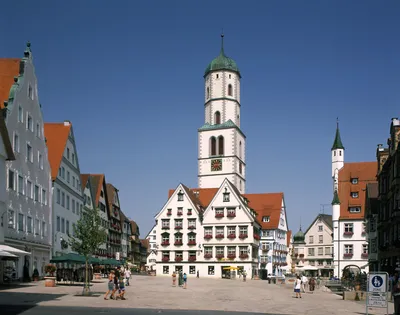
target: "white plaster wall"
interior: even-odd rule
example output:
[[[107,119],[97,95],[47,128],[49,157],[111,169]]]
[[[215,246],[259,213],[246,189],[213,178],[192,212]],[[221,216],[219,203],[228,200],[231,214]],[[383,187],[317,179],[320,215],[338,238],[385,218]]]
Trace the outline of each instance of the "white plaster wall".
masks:
[[[332,158],[331,156],[332,162],[332,176],[333,178],[335,174],[335,170],[340,170],[344,165],[344,150],[342,149],[338,149],[336,150],[332,150],[331,152]]]

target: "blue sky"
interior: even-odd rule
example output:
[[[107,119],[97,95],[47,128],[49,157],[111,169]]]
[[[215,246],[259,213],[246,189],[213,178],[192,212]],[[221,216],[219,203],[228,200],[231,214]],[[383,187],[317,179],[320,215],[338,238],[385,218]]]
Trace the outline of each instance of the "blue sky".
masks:
[[[24,0],[4,2],[0,15],[0,57],[21,57],[27,40],[31,41],[36,71],[39,81],[39,96],[46,122],[68,120],[73,122],[82,173],[106,173],[106,179],[120,189],[120,198],[124,212],[139,223],[143,238],[154,223],[154,216],[166,202],[169,187],[174,188],[181,182],[190,187],[197,187],[197,130],[204,122],[204,98],[203,75],[206,65],[219,53],[221,28],[225,33],[225,53],[237,61],[242,74],[242,128],[247,137],[247,192],[284,192],[287,204],[289,227],[296,231],[300,222],[306,227],[320,211],[322,204],[331,204],[332,194],[330,148],[333,142],[337,116],[339,116],[346,161],[374,161],[376,145],[389,137],[390,118],[400,116],[400,19],[400,3],[396,1],[138,1],[77,1]],[[331,206],[325,206],[325,213],[331,213]]]

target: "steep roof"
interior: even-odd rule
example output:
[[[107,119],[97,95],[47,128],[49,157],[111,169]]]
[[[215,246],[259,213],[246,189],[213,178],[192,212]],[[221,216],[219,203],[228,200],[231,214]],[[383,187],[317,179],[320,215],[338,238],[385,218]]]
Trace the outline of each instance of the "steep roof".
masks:
[[[291,242],[292,232],[293,231],[289,230],[287,232],[287,247],[289,247]]]
[[[142,246],[148,249],[149,247],[149,240],[147,239],[140,239],[140,242]]]
[[[191,192],[191,195],[194,195],[203,208],[206,208],[210,203],[217,192],[219,188],[187,188],[187,187],[183,185],[187,189]],[[170,189],[168,195],[168,199],[170,198],[176,189]]]
[[[7,160],[15,160],[15,158],[12,145],[10,139],[7,127],[4,119],[0,109],[0,133],[2,141],[4,145],[5,150],[7,155]]]
[[[17,77],[19,74],[19,70],[21,59],[17,58],[0,58],[0,108],[4,108],[4,101],[8,101],[11,87],[14,83],[14,77]]]
[[[331,150],[342,149],[344,150],[346,148],[344,148],[340,135],[339,124],[337,121],[337,125],[336,132],[334,142],[332,146]]]
[[[136,222],[132,220],[130,222],[131,226],[131,230],[132,234],[136,234],[138,231],[138,226]]]
[[[83,174],[79,175],[81,176],[81,184],[83,190],[85,188],[88,181],[90,177],[90,175],[88,174]]]
[[[47,145],[48,149],[48,157],[51,168],[51,173],[53,182],[57,178],[58,172],[63,155],[67,142],[71,128],[71,123],[67,122],[63,123],[44,123],[44,131]]]
[[[249,194],[243,194],[249,201],[249,206],[257,212],[257,218],[261,225],[262,229],[277,229],[279,225],[282,206],[283,196],[283,192],[277,193],[271,193]],[[263,222],[262,218],[265,216],[269,216],[270,218],[269,222]]]
[[[333,226],[332,215],[324,214],[318,214],[316,217],[307,229],[305,233],[303,234],[307,234],[308,232],[318,219],[325,222],[326,225],[332,230],[333,230]]]
[[[343,220],[349,219],[350,220],[354,219],[356,220],[363,219],[365,214],[365,190],[368,183],[376,183],[376,178],[378,167],[376,162],[357,162],[353,163],[345,163],[343,168],[339,172],[339,188],[340,212],[340,219]],[[357,213],[349,213],[349,207],[360,207],[361,211]],[[358,192],[358,198],[352,198],[351,193],[354,192]],[[358,179],[357,185],[352,183],[352,179]]]

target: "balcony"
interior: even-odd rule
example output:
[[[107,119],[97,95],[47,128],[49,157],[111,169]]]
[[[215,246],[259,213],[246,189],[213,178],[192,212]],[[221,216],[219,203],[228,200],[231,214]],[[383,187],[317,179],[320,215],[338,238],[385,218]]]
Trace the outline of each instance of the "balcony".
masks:
[[[227,215],[228,218],[232,218],[236,217],[236,216],[235,212],[228,212]]]
[[[227,238],[230,239],[235,239],[236,238],[236,234],[228,234]]]
[[[175,241],[174,244],[175,246],[179,246],[183,245],[183,242],[181,241]]]
[[[224,238],[224,234],[218,234],[214,237],[217,239],[223,239]]]
[[[207,259],[208,259],[212,258],[212,254],[208,253],[206,253],[205,255],[204,253],[204,258]]]
[[[222,213],[216,213],[215,216],[215,218],[223,218],[224,216],[224,214]]]
[[[210,234],[206,234],[204,237],[204,239],[211,239],[214,237]]]
[[[196,241],[194,240],[192,240],[188,242],[189,247],[190,246],[192,246],[196,245]]]

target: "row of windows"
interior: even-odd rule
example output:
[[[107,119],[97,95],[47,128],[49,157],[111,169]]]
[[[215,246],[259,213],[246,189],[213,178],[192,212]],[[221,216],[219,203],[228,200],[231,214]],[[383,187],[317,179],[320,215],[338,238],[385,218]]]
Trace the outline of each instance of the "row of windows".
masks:
[[[46,222],[41,220],[32,218],[31,216],[26,216],[22,213],[18,213],[17,218],[16,217],[16,212],[10,209],[8,212],[8,228],[13,229],[17,229],[21,232],[25,232],[36,235],[40,235],[43,237],[47,236],[47,227]],[[16,223],[16,218],[18,220]]]
[[[56,203],[60,205],[68,210],[72,210],[72,213],[79,215],[82,213],[83,205],[79,201],[74,199],[68,195],[69,194],[63,191],[59,188],[57,188],[56,195]]]
[[[16,191],[21,195],[25,195],[36,202],[39,202],[47,206],[47,193],[46,189],[44,189],[38,184],[33,183],[30,179],[26,179],[20,174],[12,170],[8,170],[8,189]]]
[[[66,153],[67,160],[71,162],[74,166],[76,162],[75,158],[75,154],[73,152],[71,155],[70,150],[71,149],[67,148]]]
[[[345,244],[344,247],[344,255],[353,255],[354,251],[354,245],[352,244]],[[368,244],[362,244],[362,254],[364,255],[368,255]]]
[[[58,216],[57,215],[56,222],[56,232],[60,232],[65,234],[70,235],[70,224],[69,220],[65,220],[65,218]],[[74,234],[74,224],[72,224],[72,231]]]
[[[333,248],[331,247],[318,247],[317,250],[317,255],[319,256],[323,256],[325,252],[325,255],[331,255],[333,251]],[[308,256],[315,256],[315,248],[308,248]],[[325,251],[324,250],[325,248]]]
[[[318,243],[322,244],[324,241],[323,235],[318,235]],[[314,242],[314,236],[309,236],[309,244],[313,244]]]
[[[36,136],[41,139],[43,134],[43,129],[42,125],[38,122],[36,123],[36,127],[34,130],[34,124],[32,116],[27,112],[26,113],[25,118],[26,124],[26,129],[32,132],[35,132]],[[21,105],[19,105],[18,110],[18,122],[23,123],[24,123],[24,116],[23,109]]]
[[[26,142],[25,151],[26,160],[32,163],[34,163],[34,151],[30,142]],[[21,153],[20,149],[20,139],[18,133],[14,133],[13,144],[14,152],[17,153]],[[43,155],[39,152],[41,151],[37,151],[37,161],[39,168],[43,170]]]
[[[59,169],[58,176],[63,179],[66,180],[67,183],[70,183],[72,178],[72,185],[77,191],[81,192],[82,189],[80,185],[80,181],[78,177],[75,177],[73,174],[71,177],[70,171],[66,170],[64,166],[61,166]]]

